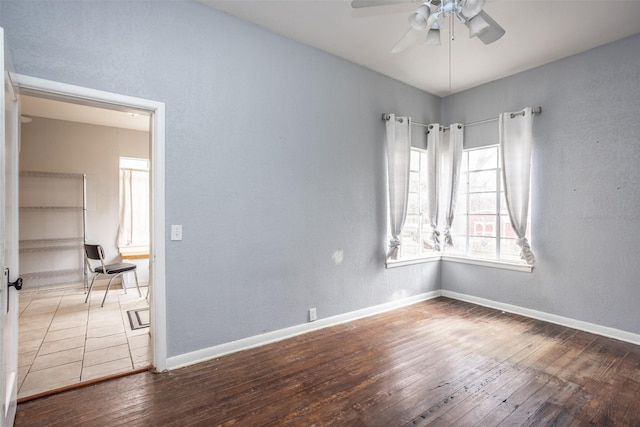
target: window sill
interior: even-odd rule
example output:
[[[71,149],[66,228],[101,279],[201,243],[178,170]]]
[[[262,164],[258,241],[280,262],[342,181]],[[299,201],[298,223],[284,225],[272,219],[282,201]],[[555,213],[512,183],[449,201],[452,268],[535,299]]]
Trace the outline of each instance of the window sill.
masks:
[[[443,258],[439,255],[432,255],[416,258],[411,258],[396,260],[386,260],[386,269],[392,268],[401,267],[409,265],[413,265],[417,264],[434,262],[439,261]]]
[[[128,259],[140,259],[149,258],[149,245],[140,245],[138,246],[123,246],[119,247],[119,251],[123,260]]]
[[[447,255],[442,255],[442,260],[451,262],[475,265],[508,270],[526,272],[532,272],[534,267],[523,263],[493,260]]]
[[[533,266],[522,263],[501,261],[475,258],[464,257],[448,255],[434,255],[425,257],[396,260],[386,260],[386,269],[439,261],[443,261],[466,264],[514,271],[527,272],[529,273],[533,271]]]

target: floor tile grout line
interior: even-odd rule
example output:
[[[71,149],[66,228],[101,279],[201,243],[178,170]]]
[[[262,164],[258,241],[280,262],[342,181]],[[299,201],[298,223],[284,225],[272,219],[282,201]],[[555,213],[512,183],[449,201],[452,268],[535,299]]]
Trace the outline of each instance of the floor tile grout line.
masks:
[[[116,322],[124,330],[121,334],[127,346],[127,351],[128,357],[117,359],[115,360],[127,360],[129,364],[129,370],[135,370],[135,365],[133,353],[131,346],[130,338],[145,335],[139,334],[129,336],[127,333],[127,325],[124,312],[128,308],[133,309],[138,304],[131,301],[123,301],[122,297],[129,294],[118,292],[114,292],[114,296],[117,300],[116,304],[119,317]],[[69,288],[56,298],[60,298],[57,303],[51,318],[48,322],[45,335],[37,350],[32,363],[28,366],[27,371],[19,387],[20,392],[29,374],[38,371],[31,371],[35,361],[39,354],[48,334],[55,331],[51,331],[50,329],[60,310],[69,308],[68,306],[62,307],[62,303],[65,298],[69,296],[78,295],[77,289]],[[61,366],[73,363],[80,363],[80,379],[76,383],[82,382],[83,373],[86,375],[84,364],[87,352],[87,346],[89,335],[89,325],[91,317],[91,313],[98,313],[97,303],[92,297],[87,303],[86,310],[81,310],[77,312],[86,312],[86,321],[83,322],[85,328],[84,339],[84,343],[82,347],[82,360],[63,364],[57,366]],[[35,296],[25,307],[20,314],[26,310],[32,302],[37,301]],[[146,300],[140,302],[147,306]],[[43,356],[58,353],[54,352]],[[115,362],[113,361],[102,362],[104,363]],[[101,364],[91,365],[94,367]]]

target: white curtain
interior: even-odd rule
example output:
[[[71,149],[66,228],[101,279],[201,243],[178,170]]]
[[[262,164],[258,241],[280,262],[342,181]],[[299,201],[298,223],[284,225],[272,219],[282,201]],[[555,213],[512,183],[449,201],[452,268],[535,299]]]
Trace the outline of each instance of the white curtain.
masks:
[[[145,246],[149,244],[149,172],[140,170],[120,169],[120,224],[118,238],[118,244],[120,247],[129,246]]]
[[[120,170],[120,212],[119,225],[118,246],[127,246],[131,245],[132,213],[131,180],[131,170]]]
[[[427,177],[428,197],[428,210],[427,215],[432,231],[432,246],[435,251],[441,251],[441,238],[440,227],[442,226],[446,246],[453,246],[450,230],[454,218],[462,155],[464,127],[459,124],[451,124],[448,130],[436,123],[429,125],[429,130],[427,138],[427,151],[428,173]]]
[[[457,191],[460,174],[463,146],[464,127],[460,124],[455,123],[450,125],[448,130],[444,134],[444,144],[441,145],[441,171],[440,176],[442,181],[440,186],[442,208],[444,216],[443,231],[446,246],[454,246],[450,232],[454,217],[457,198]]]
[[[535,262],[535,257],[531,250],[530,245],[526,237],[530,192],[530,177],[532,134],[532,108],[527,108],[522,112],[501,114],[499,118],[499,132],[502,162],[502,171],[507,207],[511,224],[518,238],[516,243],[521,249],[521,258],[528,264],[532,266]]]
[[[441,165],[440,156],[443,128],[437,123],[428,125],[427,144],[427,189],[428,195],[427,218],[432,230],[432,247],[434,251],[440,251],[440,234],[438,230],[440,212],[439,208],[440,200],[440,190],[439,186],[440,178],[440,169]]]
[[[411,118],[405,117],[397,117],[393,114],[386,114],[386,143],[388,166],[388,179],[391,237],[387,259],[397,259],[401,241],[400,237],[405,222],[407,210],[410,167],[411,139]]]

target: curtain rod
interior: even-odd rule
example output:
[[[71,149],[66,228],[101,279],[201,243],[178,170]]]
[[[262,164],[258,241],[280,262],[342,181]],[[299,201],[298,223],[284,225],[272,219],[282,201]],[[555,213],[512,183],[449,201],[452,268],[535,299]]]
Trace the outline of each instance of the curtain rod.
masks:
[[[492,118],[471,122],[472,123],[463,124],[464,127],[470,126],[496,121],[500,118],[499,117]],[[541,114],[542,110],[541,106],[537,107],[532,107],[532,114]],[[414,125],[423,127],[427,127],[430,125],[412,121],[411,120],[411,124]],[[524,109],[522,111],[510,114],[510,117],[513,118],[520,115],[524,115]],[[390,116],[387,114],[383,114],[382,119],[386,121],[390,120]],[[448,127],[442,127],[445,130],[450,128]]]

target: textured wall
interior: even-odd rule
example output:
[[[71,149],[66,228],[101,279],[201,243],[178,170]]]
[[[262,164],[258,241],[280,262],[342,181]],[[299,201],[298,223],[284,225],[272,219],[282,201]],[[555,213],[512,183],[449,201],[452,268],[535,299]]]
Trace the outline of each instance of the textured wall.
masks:
[[[626,39],[449,97],[443,101],[444,122],[461,120],[467,122],[495,116],[503,111],[518,110],[526,106],[543,106],[543,114],[534,118],[534,145],[532,167],[532,247],[538,259],[534,272],[530,274],[450,263],[442,265],[442,288],[640,334],[640,312],[637,305],[640,300],[638,245],[640,238],[640,123],[638,116],[640,93],[640,34]],[[469,147],[498,141],[496,122],[469,129],[466,142]]]
[[[382,113],[391,111],[412,116],[423,123],[438,119],[440,99],[335,57],[265,31],[194,2],[48,2],[3,1],[1,24],[6,29],[18,73],[83,86],[166,102],[166,225],[183,224],[184,241],[176,242],[166,241],[168,355],[172,356],[306,322],[308,308],[315,306],[320,319],[439,288],[438,263],[384,270],[386,211]],[[345,256],[339,265],[332,258],[337,250]]]

